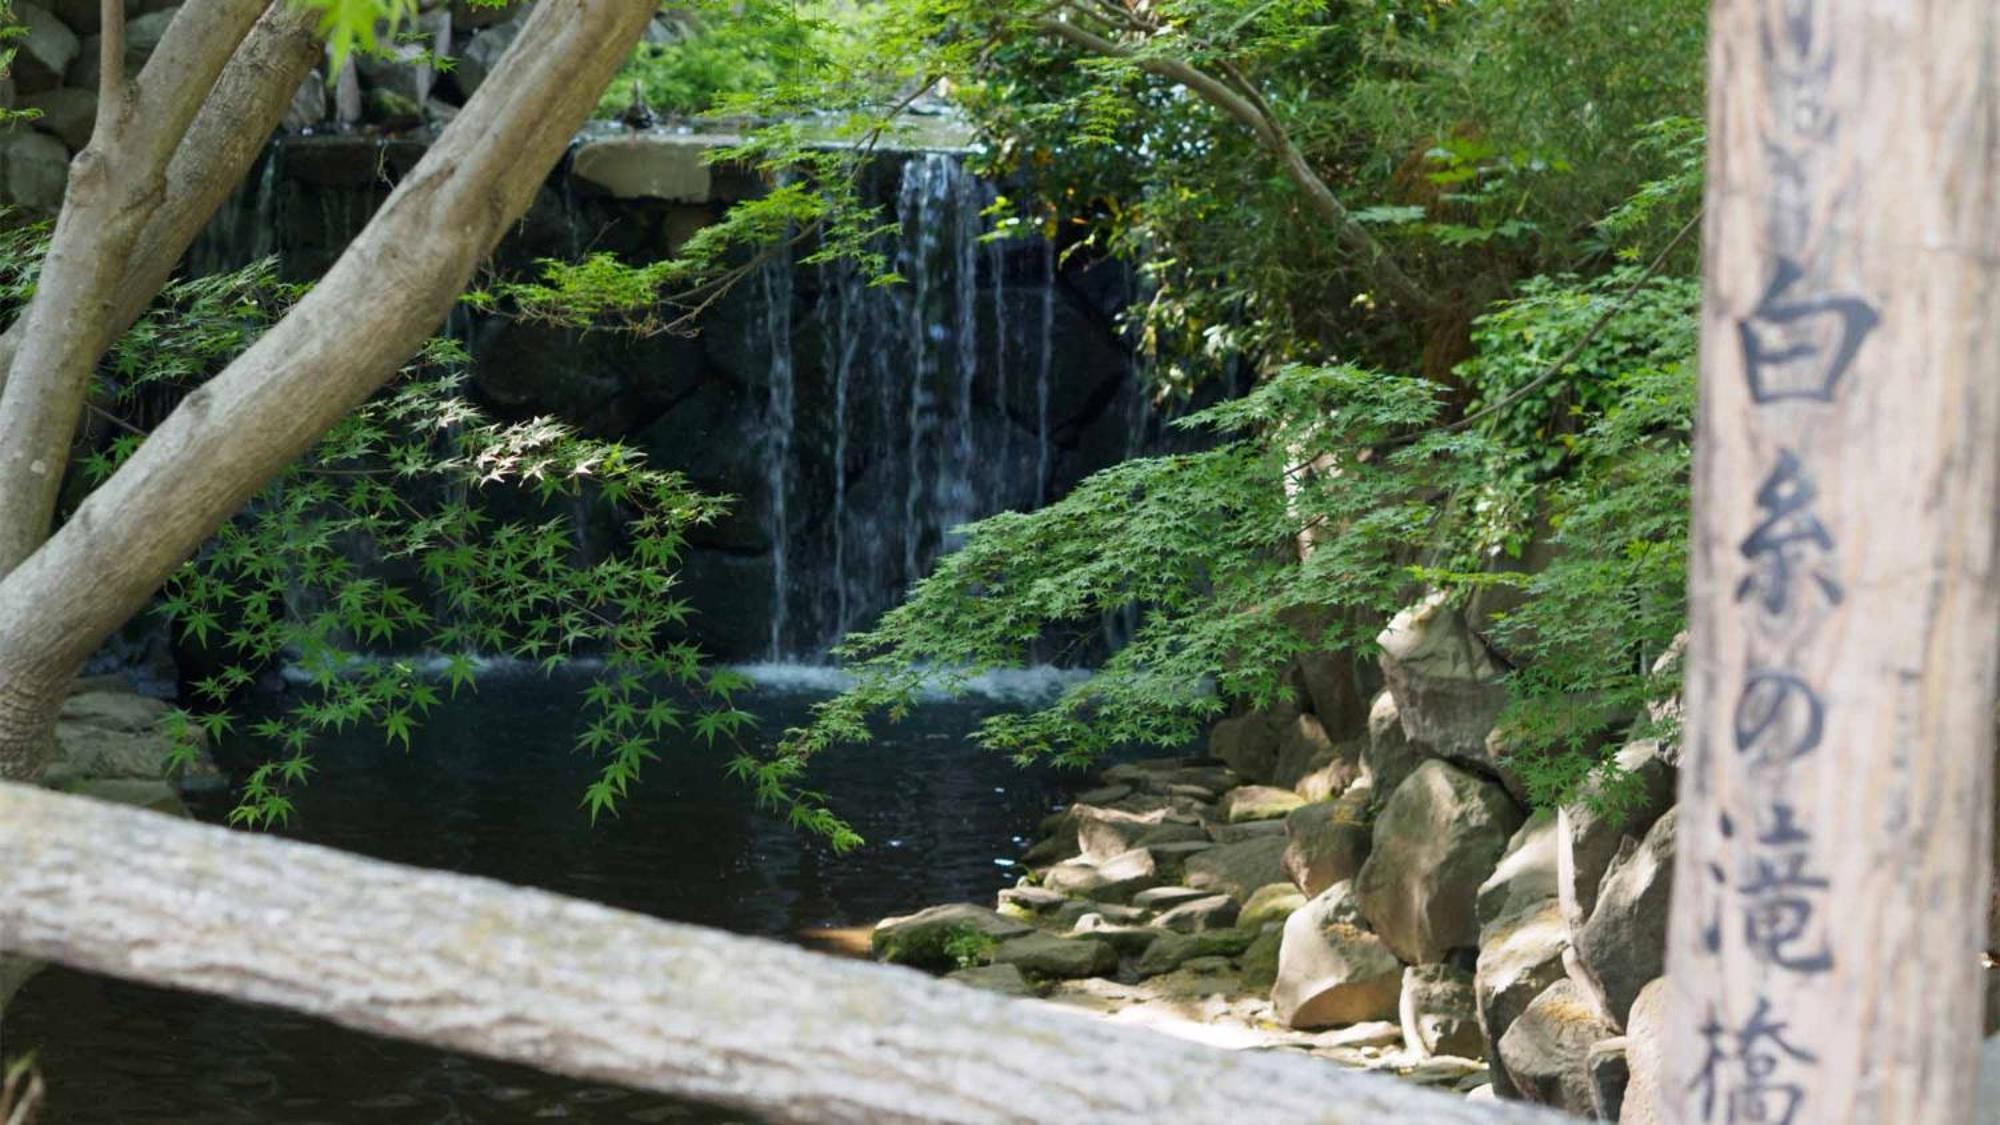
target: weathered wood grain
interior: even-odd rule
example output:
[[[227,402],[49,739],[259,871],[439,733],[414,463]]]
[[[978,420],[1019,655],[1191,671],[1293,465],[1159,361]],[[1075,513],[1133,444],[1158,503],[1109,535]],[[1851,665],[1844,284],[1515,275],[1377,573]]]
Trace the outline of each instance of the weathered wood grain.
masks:
[[[1031,1002],[1011,1001],[902,969],[833,958],[769,941],[673,923],[489,880],[418,869],[5,783],[0,787],[0,948],[120,977],[284,1007],[353,1028],[531,1065],[550,1071],[725,1104],[789,1122],[1292,1122],[1453,1125],[1561,1120],[1529,1106],[1475,1103],[1302,1055],[1223,1051]]]

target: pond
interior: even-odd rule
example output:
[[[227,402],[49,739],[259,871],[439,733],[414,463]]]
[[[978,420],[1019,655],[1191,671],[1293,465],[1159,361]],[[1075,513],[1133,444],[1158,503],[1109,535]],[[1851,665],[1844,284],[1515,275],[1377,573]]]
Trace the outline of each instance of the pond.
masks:
[[[356,737],[325,745],[285,835],[379,858],[533,885],[675,920],[817,944],[853,944],[881,916],[952,900],[985,901],[1016,878],[1009,866],[1039,819],[1083,779],[1048,768],[1023,769],[969,744],[967,734],[982,716],[1018,703],[1047,679],[1006,685],[966,700],[927,706],[872,745],[827,757],[810,778],[869,841],[845,856],[757,811],[746,788],[722,775],[723,752],[691,744],[655,763],[618,816],[592,828],[578,804],[592,763],[571,749],[581,678],[550,680],[531,672],[487,675],[476,693],[436,710],[408,752]],[[722,1122],[744,1116],[362,1035],[286,1013],[52,969],[31,980],[7,1011],[4,1050],[9,1057],[34,1049],[48,1088],[46,1125],[323,1125],[327,1123]],[[764,739],[802,721],[828,685],[819,675],[765,669],[760,690],[746,698]],[[228,798],[221,794],[193,801],[202,819],[221,820]]]

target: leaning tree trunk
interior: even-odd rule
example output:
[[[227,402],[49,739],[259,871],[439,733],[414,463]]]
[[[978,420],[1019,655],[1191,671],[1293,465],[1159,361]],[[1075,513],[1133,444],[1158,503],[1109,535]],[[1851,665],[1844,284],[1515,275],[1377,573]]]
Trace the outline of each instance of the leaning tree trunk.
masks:
[[[229,516],[347,412],[384,383],[436,328],[480,261],[527,204],[652,16],[650,0],[542,0],[481,88],[312,291],[224,372],[187,397],[120,470],[89,496],[58,532],[0,582],[0,777],[35,759],[63,684],[100,641],[141,607],[162,580]],[[11,400],[26,374],[33,323],[2,401]]]
[[[553,1072],[729,1105],[781,1122],[1287,1122],[1451,1125],[1562,1120],[1532,1106],[1478,1103],[1292,1052],[1230,1052],[933,980],[907,969],[863,964],[482,879],[412,868],[5,783],[0,787],[0,947],[120,977],[285,1007],[349,1027],[524,1064]]]
[[[277,128],[293,96],[324,52],[315,28],[319,13],[301,2],[275,3],[260,17],[223,70],[167,166],[163,195],[136,241],[111,292],[111,311],[92,350],[100,355],[145,310],[219,206],[240,183]],[[0,389],[4,386],[25,332],[26,318],[18,318],[0,337]]]
[[[116,294],[136,245],[164,199],[168,166],[216,80],[270,0],[191,0],[178,11],[139,76],[128,83],[124,71],[124,5],[122,0],[102,0],[101,75],[96,121],[89,142],[72,163],[68,187],[26,311],[14,363],[0,396],[0,576],[5,576],[40,545],[48,533],[92,372],[112,331]]]
[[[1948,1122],[1969,1120],[1977,1068],[2000,590],[1995,571],[2000,421],[2000,22],[1992,0],[1722,0],[1711,25],[1709,177],[1685,758],[1670,956],[1669,1118],[1685,1122]]]

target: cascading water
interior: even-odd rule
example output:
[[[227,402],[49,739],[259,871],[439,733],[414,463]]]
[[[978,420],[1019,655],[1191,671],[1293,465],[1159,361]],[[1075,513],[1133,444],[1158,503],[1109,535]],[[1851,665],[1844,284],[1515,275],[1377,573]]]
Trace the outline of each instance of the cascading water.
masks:
[[[1132,379],[1131,349],[1111,321],[1130,294],[1130,276],[1120,264],[1066,257],[1033,233],[997,238],[987,215],[996,193],[951,153],[919,152],[883,159],[863,175],[862,190],[889,223],[874,249],[899,278],[890,285],[850,260],[807,265],[778,250],[702,318],[699,339],[565,330],[462,309],[447,328],[475,357],[468,390],[502,418],[551,415],[640,448],[655,464],[687,473],[700,487],[739,498],[729,521],[691,533],[679,591],[696,609],[696,638],[713,656],[734,660],[818,661],[842,636],[871,624],[960,541],[952,529],[1003,510],[1032,510],[1095,469],[1150,446],[1158,433]],[[422,147],[366,137],[313,136],[275,144],[252,181],[210,227],[189,263],[199,273],[275,253],[288,280],[312,279],[337,257]],[[713,222],[715,201],[676,206],[608,197],[562,170],[498,251],[490,269],[500,277],[534,276],[540,260],[607,251],[636,264],[660,254],[663,230],[673,239]],[[592,551],[609,547],[618,530],[602,513],[575,514]]]
[[[790,520],[787,495],[792,477],[792,446],[795,428],[795,363],[792,351],[792,265],[789,254],[781,249],[771,255],[757,276],[765,314],[762,325],[768,364],[768,399],[766,407],[766,482],[768,490],[767,532],[771,539],[773,581],[769,656],[774,660],[785,656],[784,646],[788,613]]]
[[[768,656],[779,659],[815,659],[847,632],[868,623],[929,569],[938,554],[960,545],[951,529],[1002,509],[1032,507],[1044,501],[1054,453],[1050,414],[1054,303],[1045,293],[1030,310],[1034,321],[1023,334],[1005,280],[1010,261],[1025,251],[1051,269],[1053,255],[990,238],[985,213],[994,193],[953,155],[933,153],[908,157],[897,178],[893,206],[897,224],[878,248],[903,281],[883,286],[849,262],[823,267],[812,274],[813,291],[794,291],[765,274],[748,319],[768,338],[761,351],[771,364],[764,444],[770,456],[763,521],[772,536],[775,590]],[[798,444],[823,427],[791,413],[795,397],[826,403],[824,458]],[[1036,381],[1030,419],[1011,398],[1013,365],[1025,365]],[[825,371],[808,376],[794,367],[794,350],[809,347]],[[809,389],[795,381],[809,377],[826,385]],[[797,338],[787,346],[778,336],[796,330]]]

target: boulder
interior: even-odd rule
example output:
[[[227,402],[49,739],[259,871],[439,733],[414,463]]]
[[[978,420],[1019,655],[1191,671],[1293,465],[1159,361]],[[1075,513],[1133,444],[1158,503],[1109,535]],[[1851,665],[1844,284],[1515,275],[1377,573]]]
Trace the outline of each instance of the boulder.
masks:
[[[1558,874],[1557,839],[1559,826],[1557,814],[1544,809],[1533,812],[1509,841],[1507,848],[1493,872],[1478,890],[1475,902],[1476,913],[1482,928],[1503,917],[1539,907],[1557,897]]]
[[[1498,1055],[1512,1085],[1523,1100],[1556,1108],[1584,1117],[1592,1113],[1592,1092],[1587,1062],[1591,1046],[1616,1034],[1592,1000],[1566,978],[1553,983],[1531,1002],[1500,1040]]]
[[[1488,737],[1508,698],[1502,679],[1505,669],[1467,625],[1464,618],[1443,593],[1435,593],[1395,616],[1377,638],[1385,680],[1406,735],[1441,755],[1477,766],[1488,764]]]
[[[1617,1119],[1622,1125],[1662,1125],[1669,1119],[1661,1098],[1661,1071],[1665,1047],[1665,1012],[1667,1001],[1667,981],[1661,977],[1642,988],[1627,1017],[1624,1037],[1627,1081]]]
[[[1151,855],[1155,861],[1157,882],[1170,882],[1179,880],[1184,872],[1186,862],[1194,856],[1211,850],[1216,846],[1211,840],[1203,839],[1148,845],[1143,849]]]
[[[1259,711],[1220,720],[1210,731],[1209,748],[1210,755],[1226,764],[1235,774],[1247,781],[1258,783],[1268,782],[1274,777],[1279,751],[1279,733],[1270,717]]]
[[[1576,959],[1600,993],[1611,1021],[1622,1026],[1642,987],[1663,974],[1664,968],[1677,817],[1671,809],[1648,830],[1643,840],[1615,861],[1604,877],[1597,904],[1585,926],[1571,935]]]
[[[1235,788],[1223,794],[1217,806],[1218,815],[1226,822],[1231,824],[1278,819],[1305,803],[1304,799],[1289,788],[1253,785]]]
[[[281,130],[292,133],[304,132],[316,128],[326,121],[328,114],[328,89],[324,75],[316,68],[302,82],[291,98],[281,122]]]
[[[1305,904],[1307,898],[1289,881],[1259,887],[1244,904],[1233,924],[1254,933],[1271,923],[1282,923],[1287,917]]]
[[[17,2],[12,5],[13,21],[24,33],[10,42],[17,52],[10,71],[18,92],[25,95],[53,89],[61,85],[65,75],[79,55],[81,44],[75,32],[47,8],[31,3]]]
[[[1215,892],[1180,886],[1158,886],[1141,891],[1134,895],[1131,901],[1133,906],[1149,909],[1164,910],[1183,903],[1210,896]]]
[[[1093,912],[1078,919],[1071,931],[1074,936],[1085,937],[1108,944],[1121,957],[1142,955],[1165,931],[1149,926],[1117,922]]]
[[[1351,883],[1340,883],[1320,894],[1290,916],[1283,930],[1277,972],[1271,995],[1275,1018],[1291,1028],[1306,1029],[1396,1018],[1401,989],[1403,965],[1380,937],[1368,930],[1357,909]]]
[[[71,152],[80,151],[88,142],[95,125],[97,95],[94,91],[67,87],[60,87],[25,96],[21,100],[21,107],[38,111],[40,115],[32,123],[35,128],[59,138]]]
[[[1310,709],[1324,727],[1338,736],[1347,732],[1360,730],[1366,722],[1376,674],[1373,663],[1357,660],[1349,651],[1302,652],[1297,659],[1296,666]]]
[[[69,789],[70,793],[95,799],[178,816],[189,816],[189,812],[178,791],[166,781],[155,779],[121,778],[87,780],[77,783]]]
[[[997,908],[1000,913],[1026,921],[1058,909],[1069,900],[1063,894],[1048,888],[1037,886],[1018,886],[1002,889],[997,896]]]
[[[470,98],[518,35],[524,22],[525,11],[494,25],[480,29],[458,50],[450,76],[463,98]]]
[[[377,52],[356,52],[355,62],[360,80],[371,90],[389,92],[410,103],[420,105],[430,97],[437,76],[426,49],[440,55],[450,55],[451,15],[446,9],[423,12],[408,31],[413,41],[384,42]]]
[[[1050,868],[1043,874],[1043,885],[1066,895],[1081,896],[1104,902],[1123,903],[1138,891],[1160,882],[1155,858],[1147,849],[1135,848],[1098,862],[1080,858],[1065,861]]]
[[[1500,1063],[1496,1047],[1527,1006],[1550,985],[1566,978],[1563,956],[1568,948],[1568,931],[1557,903],[1552,897],[1533,907],[1500,917],[1482,928],[1475,978],[1475,994],[1478,1018],[1486,1040],[1495,1088],[1505,1097],[1517,1094]]]
[[[1032,932],[1000,941],[990,954],[993,965],[1013,965],[1025,974],[1038,977],[1068,979],[1108,974],[1116,970],[1118,962],[1117,951],[1107,942],[1081,937],[1062,937],[1041,932]]]
[[[571,166],[572,177],[597,187],[620,199],[658,199],[687,203],[706,203],[716,196],[708,158],[713,146],[701,138],[670,133],[644,132],[586,141],[575,150]]]
[[[1286,879],[1282,859],[1287,839],[1280,833],[1228,844],[1221,844],[1189,857],[1185,865],[1182,881],[1186,886],[1226,893],[1239,902],[1246,901],[1257,888]]]
[[[1468,1058],[1482,1057],[1485,1043],[1478,1020],[1473,974],[1453,964],[1410,966],[1403,973],[1398,1009],[1406,1050],[1420,1057],[1440,1055]]]
[[[1598,1120],[1618,1121],[1630,1078],[1627,1054],[1627,1040],[1622,1036],[1594,1043],[1587,1053],[1585,1067],[1591,1090],[1591,1111]]]
[[[1293,789],[1310,773],[1332,757],[1335,745],[1319,719],[1312,714],[1302,712],[1292,718],[1279,729],[1278,751],[1274,766],[1271,784],[1284,789]]]
[[[1597,894],[1605,873],[1626,839],[1642,837],[1674,802],[1676,773],[1663,759],[1656,741],[1637,741],[1622,747],[1614,757],[1616,772],[1627,780],[1607,788],[1602,782],[1592,782],[1579,800],[1558,812],[1557,861],[1558,885],[1566,920],[1573,929],[1581,929],[1595,906]]]
[[[1234,844],[1256,839],[1271,837],[1282,837],[1284,833],[1284,822],[1280,819],[1246,821],[1233,824],[1217,823],[1209,825],[1209,835],[1217,844]]]
[[[1134,791],[1134,787],[1128,784],[1118,783],[1104,786],[1077,794],[1073,800],[1074,805],[1107,805],[1130,796]]]
[[[882,919],[871,935],[871,951],[876,958],[887,962],[939,969],[954,967],[958,960],[957,951],[950,948],[956,940],[965,940],[975,935],[995,943],[1033,932],[1031,926],[979,906],[961,903],[934,906],[910,915]]]
[[[1282,927],[1270,926],[1258,934],[1241,956],[1241,967],[1244,988],[1253,993],[1268,993],[1276,982],[1282,945]]]
[[[16,124],[0,132],[0,194],[5,203],[33,212],[52,214],[60,209],[67,180],[70,152],[62,141],[23,125]]]
[[[1024,866],[1037,867],[1073,858],[1080,855],[1078,823],[1075,807],[1071,806],[1051,813],[1042,819],[1036,830],[1038,839],[1021,854],[1020,861]]]
[[[1035,995],[1034,989],[1019,967],[1011,964],[993,964],[960,969],[947,974],[945,978],[972,987],[1006,996],[1019,997],[1031,997]]]
[[[1362,766],[1367,744],[1365,737],[1336,744],[1309,764],[1308,770],[1293,788],[1302,797],[1309,802],[1333,799],[1357,786],[1366,784]]]
[[[1200,955],[1199,943],[1192,934],[1162,932],[1140,956],[1134,967],[1134,972],[1141,978],[1161,975],[1174,971],[1187,961]]]
[[[50,0],[48,7],[59,20],[77,35],[91,35],[101,30],[101,0]]]
[[[1140,839],[1149,830],[1162,827],[1169,812],[1164,806],[1144,813],[1097,806],[1079,801],[1069,808],[1069,819],[1078,847],[1078,854],[1091,861],[1098,862],[1140,846]]]
[[[1435,963],[1451,950],[1476,947],[1479,933],[1476,905],[1477,889],[1490,877],[1523,817],[1500,787],[1441,761],[1424,762],[1390,797],[1375,822],[1370,855],[1355,878],[1355,895],[1363,915],[1400,958],[1412,963]]]
[[[1367,858],[1372,845],[1373,819],[1371,807],[1372,791],[1367,785],[1349,789],[1337,799],[1305,805],[1290,812],[1285,819],[1286,847],[1281,862],[1290,880],[1310,898],[1336,883],[1353,878]]]
[[[171,708],[163,702],[128,691],[96,689],[69,695],[59,713],[55,734],[56,752],[42,778],[51,787],[72,788],[87,780],[130,779],[158,782],[165,778],[172,742],[163,729]],[[220,775],[204,751],[179,777],[183,782],[212,780]]]
[[[135,17],[127,21],[125,35],[124,67],[128,77],[136,76],[161,40],[179,7],[169,7]],[[66,74],[67,85],[85,89],[97,89],[101,68],[102,56],[101,35],[93,35],[83,40]]]
[[[1227,894],[1213,894],[1205,897],[1181,903],[1165,911],[1151,923],[1155,927],[1175,932],[1191,934],[1232,927],[1239,916],[1239,904]]]
[[[1386,799],[1428,757],[1425,748],[1412,741],[1404,730],[1394,697],[1386,690],[1375,697],[1368,719],[1368,740],[1363,759],[1363,776],[1369,779],[1375,793]]]

